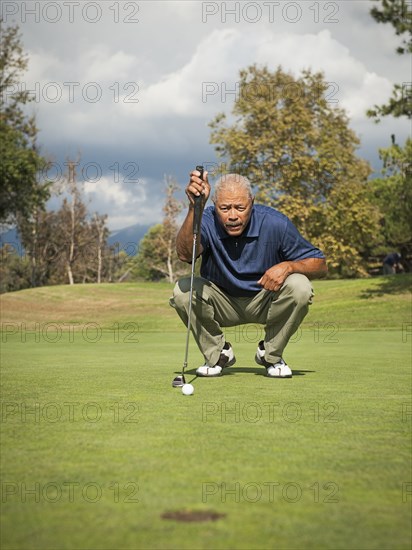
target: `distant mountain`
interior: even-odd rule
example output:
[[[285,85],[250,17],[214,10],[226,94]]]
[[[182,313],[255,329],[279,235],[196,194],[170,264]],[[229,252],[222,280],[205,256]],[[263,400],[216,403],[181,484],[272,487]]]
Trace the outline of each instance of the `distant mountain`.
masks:
[[[148,225],[136,224],[110,233],[107,241],[109,246],[115,246],[116,252],[124,251],[130,256],[135,256],[138,251],[139,242],[144,236],[153,224]]]
[[[135,225],[111,232],[107,240],[109,246],[114,246],[116,251],[117,252],[124,251],[130,256],[135,256],[138,251],[139,242],[144,236],[153,224],[148,225],[136,224]],[[16,228],[12,228],[0,234],[0,245],[9,244],[19,256],[24,256],[24,250]]]

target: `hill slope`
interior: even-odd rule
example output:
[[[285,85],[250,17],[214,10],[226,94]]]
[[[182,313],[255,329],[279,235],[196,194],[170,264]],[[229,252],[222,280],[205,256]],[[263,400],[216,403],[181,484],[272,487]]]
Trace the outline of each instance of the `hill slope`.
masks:
[[[26,330],[33,329],[37,324],[58,323],[63,329],[73,325],[89,323],[98,323],[101,328],[112,329],[114,325],[126,328],[127,323],[138,325],[140,331],[181,331],[182,325],[175,312],[168,304],[173,289],[172,285],[165,283],[126,283],[122,284],[94,284],[84,285],[43,287],[4,294],[0,297],[2,327],[10,331],[18,325],[19,329]],[[399,275],[394,277],[381,277],[370,279],[326,281],[314,281],[315,298],[309,314],[304,323],[304,328],[323,328],[356,329],[385,328],[407,330],[407,326],[411,321],[411,289],[412,275]]]

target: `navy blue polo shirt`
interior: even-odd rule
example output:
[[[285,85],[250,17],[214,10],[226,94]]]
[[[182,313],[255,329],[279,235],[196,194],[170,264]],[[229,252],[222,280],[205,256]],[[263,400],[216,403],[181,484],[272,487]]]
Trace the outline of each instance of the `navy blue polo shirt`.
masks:
[[[219,223],[214,206],[206,207],[203,213],[201,229],[201,241],[203,248],[201,268],[200,272],[202,277],[214,283],[233,296],[250,296],[262,290],[262,286],[257,283],[267,269],[283,261],[295,261],[311,258],[325,258],[320,250],[304,239],[289,218],[273,208],[256,203],[253,207],[251,216],[247,226],[240,236],[230,236]]]

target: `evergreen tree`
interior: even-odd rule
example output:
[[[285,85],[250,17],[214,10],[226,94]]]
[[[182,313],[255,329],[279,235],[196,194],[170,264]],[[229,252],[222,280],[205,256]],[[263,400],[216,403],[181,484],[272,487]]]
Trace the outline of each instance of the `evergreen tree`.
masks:
[[[375,4],[379,3],[381,6],[374,6],[370,11],[373,18],[379,23],[391,23],[395,30],[397,36],[402,36],[407,35],[403,38],[402,45],[396,49],[398,54],[412,54],[412,12],[410,0],[373,0]],[[392,96],[386,104],[379,106],[375,105],[374,108],[367,111],[368,116],[375,119],[375,122],[379,122],[381,117],[389,115],[396,117],[406,116],[410,119],[412,116],[412,87],[411,82],[404,82],[401,84],[395,84],[392,92]]]
[[[2,167],[0,173],[0,223],[18,223],[33,216],[36,210],[43,207],[49,196],[48,184],[39,182],[38,175],[43,172],[47,164],[44,158],[40,155],[36,140],[38,131],[34,116],[27,116],[25,109],[26,105],[33,99],[28,92],[21,88],[21,76],[27,68],[28,61],[23,51],[18,26],[12,26],[5,28],[3,23],[0,19],[0,150]]]

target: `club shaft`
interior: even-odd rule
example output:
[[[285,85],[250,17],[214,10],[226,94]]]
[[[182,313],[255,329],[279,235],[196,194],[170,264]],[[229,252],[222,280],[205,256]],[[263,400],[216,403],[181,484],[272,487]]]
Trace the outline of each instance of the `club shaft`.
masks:
[[[186,339],[185,354],[182,372],[182,376],[184,379],[184,373],[188,363],[188,355],[190,335],[191,325],[191,318],[193,294],[193,287],[195,267],[196,259],[197,237],[200,231],[201,218],[202,212],[202,196],[198,196],[194,198],[194,208],[193,231],[192,257],[191,270],[190,287],[189,302]],[[203,179],[203,174],[204,170],[203,166],[199,165],[195,167],[200,173],[200,178]]]
[[[187,326],[186,343],[185,352],[184,365],[183,363],[182,376],[187,366],[188,358],[188,354],[190,334],[191,324],[191,316],[193,293],[193,286],[196,256],[197,234],[194,232],[193,237],[192,261],[191,268],[190,289],[189,298],[188,319]]]

